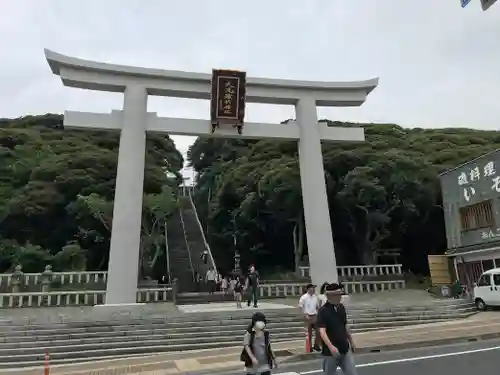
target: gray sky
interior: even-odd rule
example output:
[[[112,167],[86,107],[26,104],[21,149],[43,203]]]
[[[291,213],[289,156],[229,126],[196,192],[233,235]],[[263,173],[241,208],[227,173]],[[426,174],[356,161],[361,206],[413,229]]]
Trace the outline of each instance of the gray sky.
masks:
[[[499,129],[500,107],[497,102],[500,79],[500,2],[483,13],[478,0],[474,0],[463,10],[459,0],[254,0],[249,1],[225,0],[2,0],[0,28],[0,117],[13,117],[50,112],[61,113],[64,109],[101,112],[122,108],[121,95],[64,88],[58,77],[51,74],[43,53],[43,47],[72,56],[101,61],[168,69],[208,72],[214,67],[245,70],[249,76],[328,81],[362,80],[378,76],[381,83],[361,108],[319,109],[319,116],[337,120],[396,123],[408,127],[447,127],[464,126],[485,129]],[[171,99],[154,97],[149,100],[149,109],[163,116],[209,118],[209,101]],[[278,122],[293,116],[293,108],[249,104],[247,121]],[[184,151],[194,139],[186,137],[175,137],[177,146]]]

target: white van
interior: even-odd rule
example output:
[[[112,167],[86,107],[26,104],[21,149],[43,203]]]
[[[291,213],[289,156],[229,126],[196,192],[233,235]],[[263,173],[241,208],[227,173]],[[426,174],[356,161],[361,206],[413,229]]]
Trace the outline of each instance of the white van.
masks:
[[[489,306],[500,306],[500,268],[495,268],[484,272],[480,277],[474,287],[473,294],[474,292],[474,301],[478,310],[485,310]]]

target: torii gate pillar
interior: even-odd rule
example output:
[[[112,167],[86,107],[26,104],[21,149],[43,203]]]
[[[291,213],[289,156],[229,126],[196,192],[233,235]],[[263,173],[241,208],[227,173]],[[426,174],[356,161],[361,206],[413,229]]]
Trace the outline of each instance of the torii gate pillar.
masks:
[[[242,136],[234,130],[221,128],[212,133],[210,120],[163,118],[147,112],[147,95],[153,95],[210,100],[211,75],[116,65],[73,58],[45,50],[47,60],[54,74],[59,75],[66,86],[93,90],[119,92],[124,93],[123,110],[105,114],[65,111],[64,126],[100,129],[121,129],[118,161],[106,296],[106,305],[120,305],[136,303],[145,155],[145,141],[146,131],[176,135],[286,139],[298,141],[299,159],[306,231],[310,264],[310,272],[313,283],[337,282],[338,278],[324,174],[321,141],[339,141],[359,142],[364,141],[364,133],[362,128],[329,127],[317,121],[317,106],[360,106],[378,83],[378,79],[355,82],[319,82],[248,78],[246,85],[246,102],[295,105],[297,121],[283,124],[246,123]]]

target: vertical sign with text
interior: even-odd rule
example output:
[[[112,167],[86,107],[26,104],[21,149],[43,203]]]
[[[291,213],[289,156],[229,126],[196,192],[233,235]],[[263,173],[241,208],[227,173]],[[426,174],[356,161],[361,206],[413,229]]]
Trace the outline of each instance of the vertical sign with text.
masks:
[[[243,125],[245,113],[246,79],[246,73],[241,71],[225,70],[213,70],[212,77],[211,118],[212,123],[230,123],[234,125]]]

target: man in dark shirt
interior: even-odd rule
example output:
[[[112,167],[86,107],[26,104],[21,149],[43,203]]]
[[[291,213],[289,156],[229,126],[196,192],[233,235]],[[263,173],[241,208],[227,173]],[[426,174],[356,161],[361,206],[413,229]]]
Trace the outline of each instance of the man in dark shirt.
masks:
[[[326,285],[325,292],[327,302],[318,310],[317,323],[322,341],[323,369],[325,375],[334,375],[339,366],[345,375],[357,375],[352,353],[355,349],[354,342],[347,324],[347,314],[345,308],[341,303],[342,291],[342,285],[334,283]]]
[[[247,303],[250,307],[253,299],[253,304],[256,309],[258,306],[258,299],[259,277],[259,273],[255,269],[254,265],[251,265],[249,271],[250,271],[247,276],[245,288],[248,294],[248,299]]]

